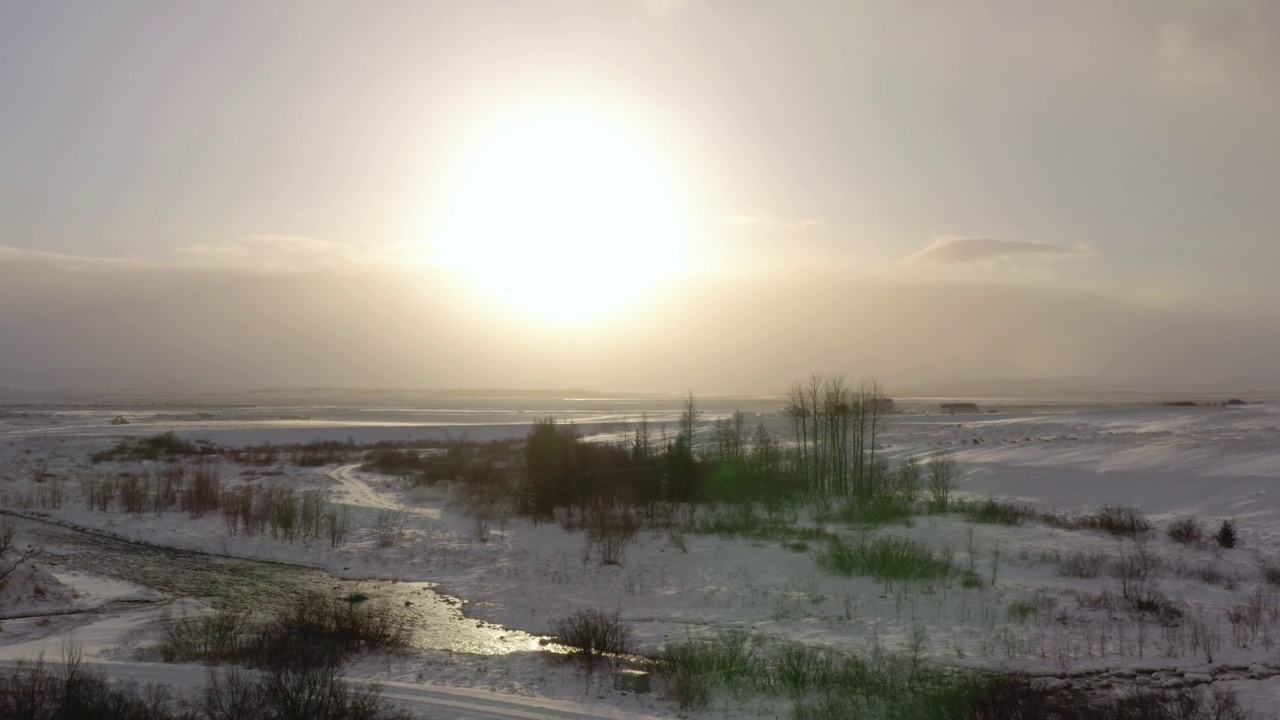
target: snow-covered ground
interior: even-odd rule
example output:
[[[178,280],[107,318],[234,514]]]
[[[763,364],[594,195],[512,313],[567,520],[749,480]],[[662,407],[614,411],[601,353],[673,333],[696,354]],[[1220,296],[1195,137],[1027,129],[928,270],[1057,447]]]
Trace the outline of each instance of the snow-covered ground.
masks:
[[[1087,513],[1106,505],[1134,505],[1152,520],[1156,529],[1142,541],[1030,522],[1017,526],[973,524],[954,514],[928,514],[872,532],[902,534],[952,554],[954,563],[984,580],[970,588],[955,580],[886,586],[871,579],[831,576],[814,559],[821,547],[687,534],[683,551],[663,532],[641,532],[620,565],[602,565],[585,553],[583,535],[515,518],[493,525],[487,543],[476,538],[475,524],[445,488],[413,489],[355,466],[248,468],[220,464],[224,487],[250,483],[322,490],[330,502],[348,507],[353,526],[345,546],[230,534],[217,512],[195,520],[180,512],[136,516],[88,509],[82,487],[89,478],[138,469],[138,463],[90,463],[88,456],[123,434],[139,436],[175,429],[181,436],[243,446],[317,439],[496,438],[524,435],[530,414],[505,406],[501,415],[456,415],[460,423],[413,424],[404,408],[356,423],[351,408],[335,420],[320,409],[255,411],[24,407],[0,409],[0,508],[146,543],[319,567],[343,578],[435,583],[438,590],[464,600],[467,617],[541,635],[557,620],[582,607],[617,610],[634,631],[642,651],[727,628],[848,651],[884,647],[954,664],[1025,669],[1049,674],[1137,672],[1145,683],[1222,685],[1238,691],[1245,704],[1267,713],[1280,706],[1280,586],[1268,583],[1263,569],[1280,563],[1280,404],[1224,407],[1135,405],[1029,408],[971,415],[903,414],[892,417],[881,452],[895,460],[947,451],[965,471],[964,495],[1014,500],[1048,512]],[[491,655],[425,647],[405,656],[365,660],[351,674],[387,683],[386,696],[418,708],[452,708],[459,717],[573,717],[676,716],[675,704],[661,696],[618,693],[599,675],[589,678],[529,647]],[[155,641],[169,601],[125,607],[110,600],[157,600],[152,590],[61,567],[57,553],[47,552],[0,596],[0,617],[98,608],[96,613],[3,620],[0,661],[28,657],[73,635],[113,673],[197,687],[204,675],[192,668],[137,662],[138,650]],[[1126,589],[1110,568],[1138,558],[1149,575],[1148,584],[1182,613],[1171,621],[1129,611],[1117,598]],[[1169,521],[1196,516],[1211,537],[1223,519],[1233,520],[1240,541],[1235,549],[1174,543],[1164,533]],[[643,408],[599,406],[577,415],[586,431],[606,433]],[[706,717],[786,715],[784,707],[722,699],[702,713]],[[394,547],[377,547],[375,526],[391,514],[404,523],[404,536]],[[781,434],[787,426],[763,404],[754,409]],[[1064,576],[1064,569],[1094,564],[1096,577]],[[826,522],[825,529],[853,536],[860,530]],[[131,424],[112,427],[110,419],[124,415]]]

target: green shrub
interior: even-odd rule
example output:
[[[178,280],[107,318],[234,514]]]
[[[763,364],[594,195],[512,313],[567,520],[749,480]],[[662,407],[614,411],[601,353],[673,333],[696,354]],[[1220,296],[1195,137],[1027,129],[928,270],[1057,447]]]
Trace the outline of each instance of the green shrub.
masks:
[[[1230,549],[1235,547],[1237,540],[1236,532],[1232,523],[1228,520],[1224,520],[1216,535],[1216,539],[1219,545],[1224,548]]]
[[[1135,537],[1150,532],[1152,528],[1150,521],[1136,508],[1124,506],[1104,506],[1096,513],[1077,516],[1068,516],[1046,513],[1040,515],[1040,520],[1050,526],[1071,530],[1084,529],[1101,530],[1117,537]]]
[[[826,551],[818,556],[818,562],[829,571],[846,576],[868,576],[884,582],[944,578],[951,574],[953,568],[950,558],[933,552],[923,545],[913,540],[892,536],[883,536],[872,539],[862,537],[851,543],[837,536],[830,539]]]
[[[971,522],[1012,526],[1022,525],[1026,520],[1035,518],[1035,512],[1029,508],[1008,503],[1000,502],[990,498],[982,502],[958,502],[955,507],[959,513]]]
[[[688,709],[703,707],[708,701],[714,689],[740,690],[757,687],[757,680],[764,676],[764,670],[757,656],[757,647],[742,631],[730,630],[722,632],[714,639],[692,639],[667,646],[659,657],[658,672],[664,679],[681,708]]]

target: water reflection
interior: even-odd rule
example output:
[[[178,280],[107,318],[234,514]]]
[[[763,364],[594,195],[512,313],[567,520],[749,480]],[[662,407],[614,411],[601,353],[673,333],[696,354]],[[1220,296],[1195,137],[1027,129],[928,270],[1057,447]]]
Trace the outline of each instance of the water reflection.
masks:
[[[153,589],[168,598],[194,597],[211,605],[246,607],[262,614],[290,606],[305,594],[314,592],[333,597],[346,597],[359,592],[374,601],[387,602],[408,614],[413,632],[412,645],[417,648],[492,655],[545,649],[541,637],[464,616],[462,600],[437,593],[431,584],[418,582],[341,580],[324,571],[297,566],[207,555],[193,552],[135,544],[72,530],[51,523],[14,517],[20,534],[43,549],[46,566],[108,576]]]

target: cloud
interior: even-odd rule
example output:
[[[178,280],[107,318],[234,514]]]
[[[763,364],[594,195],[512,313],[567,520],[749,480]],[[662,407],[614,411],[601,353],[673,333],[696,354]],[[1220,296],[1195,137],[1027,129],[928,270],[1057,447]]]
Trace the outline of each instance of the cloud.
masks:
[[[1017,255],[1045,255],[1065,257],[1086,257],[1094,254],[1087,245],[1066,246],[1045,242],[986,238],[940,237],[923,249],[907,257],[904,263],[967,264],[987,262]]]
[[[413,258],[405,245],[384,245],[361,247],[345,243],[299,236],[281,235],[253,235],[235,239],[186,247],[175,251],[178,258],[189,263],[260,270],[268,272],[299,272],[323,269],[341,269],[390,263],[399,264]]]
[[[659,19],[667,17],[673,14],[687,10],[689,5],[688,0],[639,0],[639,7],[652,16]]]
[[[1196,4],[1156,28],[1156,39],[1152,62],[1153,79],[1158,90],[1174,94],[1186,94],[1194,91],[1252,81],[1261,73],[1268,73],[1275,62],[1274,48],[1276,39],[1269,28],[1274,23],[1273,8],[1269,10],[1262,3],[1242,2]]]
[[[504,387],[585,387],[709,392],[776,391],[814,370],[877,375],[890,384],[959,377],[1029,377],[1091,375],[1100,377],[1223,378],[1223,382],[1271,387],[1280,385],[1280,322],[1261,305],[1251,309],[1215,308],[1204,296],[1155,302],[1062,284],[983,282],[978,272],[937,280],[915,272],[877,279],[808,272],[677,278],[642,306],[600,324],[577,329],[548,329],[489,297],[455,272],[379,261],[334,270],[337,260],[373,252],[345,245],[275,237],[222,243],[161,261],[132,262],[0,249],[0,386],[52,381],[43,370],[69,367],[81,383],[169,386],[178,382],[217,389],[263,386]],[[328,258],[307,272],[263,272],[256,263],[267,254]]]
[[[822,217],[791,219],[783,218],[767,213],[739,213],[721,217],[716,221],[721,224],[732,225],[744,225],[790,227],[825,227],[831,224],[829,220]]]
[[[421,251],[415,252],[408,244],[391,244],[359,246],[341,242],[289,235],[251,235],[229,240],[199,244],[177,249],[172,254],[154,257],[106,257],[65,254],[0,246],[0,266],[34,266],[74,271],[112,270],[191,269],[203,268],[245,270],[270,273],[291,273],[330,270],[338,271],[418,264],[425,257]]]
[[[80,271],[112,269],[134,269],[147,265],[146,261],[130,257],[114,258],[91,256],[82,256],[23,249],[0,245],[0,265],[36,265],[60,268],[66,270]]]

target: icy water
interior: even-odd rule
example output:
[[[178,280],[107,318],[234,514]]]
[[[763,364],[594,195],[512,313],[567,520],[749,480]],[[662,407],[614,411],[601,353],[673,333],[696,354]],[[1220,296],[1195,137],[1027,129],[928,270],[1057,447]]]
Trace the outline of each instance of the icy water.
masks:
[[[485,654],[498,654],[541,649],[539,637],[464,617],[461,600],[434,592],[428,583],[341,580],[324,571],[292,565],[253,561],[131,543],[25,518],[11,517],[23,537],[43,548],[45,563],[50,567],[109,576],[152,589],[170,599],[191,597],[213,604],[230,604],[264,612],[288,606],[306,592],[318,592],[333,597],[343,597],[358,591],[375,600],[384,600],[404,609],[412,618],[415,647]]]

